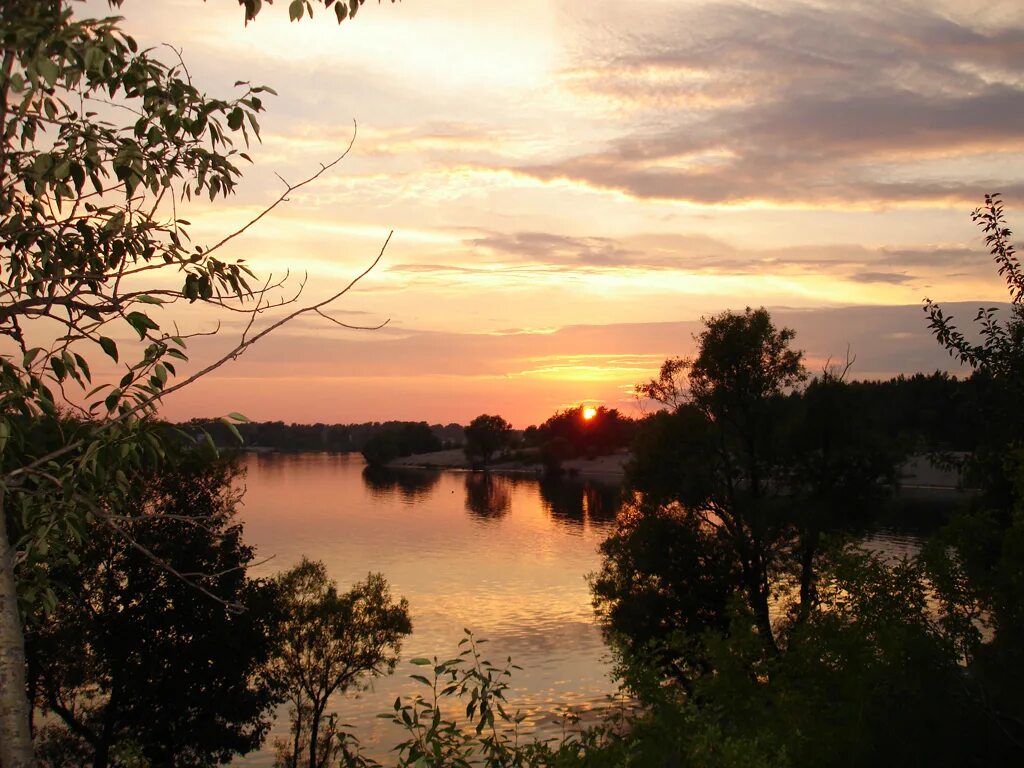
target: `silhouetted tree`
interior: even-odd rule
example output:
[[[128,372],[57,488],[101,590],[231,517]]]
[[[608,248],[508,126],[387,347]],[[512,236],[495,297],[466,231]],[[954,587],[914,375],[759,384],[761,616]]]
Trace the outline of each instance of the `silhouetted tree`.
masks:
[[[759,630],[768,647],[775,647],[769,616],[770,575],[775,551],[788,532],[776,498],[778,489],[770,480],[784,472],[773,453],[780,411],[786,391],[806,379],[801,353],[789,347],[795,333],[789,329],[776,329],[765,309],[747,310],[741,314],[727,312],[705,320],[705,328],[697,337],[699,348],[697,359],[668,366],[669,377],[676,377],[681,369],[688,370],[687,393],[648,389],[651,394],[658,394],[666,404],[678,403],[674,413],[657,421],[662,437],[681,442],[668,455],[679,459],[679,465],[662,464],[664,457],[639,447],[631,474],[633,487],[647,494],[652,502],[677,502],[705,525],[722,530],[737,560],[745,592]],[[646,484],[644,479],[660,471],[668,483]],[[664,476],[663,466],[672,466],[673,477]]]
[[[51,744],[61,740],[95,768],[115,764],[115,755],[132,750],[153,766],[208,766],[260,747],[278,696],[261,672],[274,644],[275,593],[268,585],[245,574],[254,552],[242,543],[242,528],[235,518],[237,468],[225,459],[211,462],[192,452],[177,467],[162,469],[137,478],[141,492],[135,507],[107,509],[122,528],[120,534],[96,523],[74,559],[53,566],[53,578],[66,587],[52,613],[37,614],[29,626],[28,641],[32,688],[37,708],[61,722],[45,732]]]
[[[375,432],[365,443],[361,451],[369,466],[381,466],[397,458],[441,450],[442,442],[425,422],[414,422],[402,423],[392,422]]]
[[[465,430],[465,440],[464,451],[466,456],[475,467],[481,468],[486,466],[496,454],[509,445],[512,434],[512,426],[499,415],[492,415],[482,414],[472,420]]]
[[[999,274],[1004,278],[1012,302],[1008,317],[991,308],[979,308],[976,319],[980,341],[970,341],[934,301],[926,300],[924,308],[937,341],[954,357],[972,367],[980,390],[978,419],[972,426],[978,434],[978,444],[965,469],[982,491],[974,504],[945,531],[943,545],[934,553],[969,591],[963,596],[985,617],[989,638],[972,646],[969,690],[975,706],[985,714],[989,728],[987,737],[1019,762],[1024,754],[1024,707],[1015,692],[1024,684],[1024,540],[1024,409],[1020,408],[1024,394],[1024,276],[1004,214],[1004,205],[999,195],[986,195],[984,206],[974,211],[973,220],[980,225]]]
[[[685,635],[698,639],[709,630],[724,632],[729,624],[728,607],[741,577],[737,562],[724,530],[707,525],[678,505],[648,505],[639,500],[626,505],[620,514],[618,527],[600,546],[604,557],[601,570],[590,577],[595,607],[605,626],[627,659],[642,658],[647,653],[659,654],[659,667],[674,671],[677,679],[685,684],[694,676],[694,668],[703,669],[702,655],[689,645],[686,655],[667,645]]]
[[[588,419],[584,417],[585,408],[581,406],[561,411],[546,420],[538,429],[538,436],[544,446],[556,441],[564,441],[572,450],[561,459],[584,456],[591,457],[609,454],[628,447],[633,437],[634,421],[621,415],[617,409],[609,409],[604,406],[597,407],[593,416]]]
[[[940,766],[1019,764],[1024,750],[1024,715],[1019,698],[1024,640],[1024,491],[1020,411],[1013,393],[1024,393],[1024,325],[1019,309],[1024,289],[997,197],[976,213],[1015,302],[1010,318],[981,310],[981,343],[968,342],[930,302],[926,306],[941,343],[979,369],[968,383],[939,376],[850,385],[841,369],[826,370],[804,389],[785,335],[736,315],[700,336],[701,354],[694,362],[670,367],[658,388],[647,387],[672,407],[644,421],[630,477],[642,494],[604,546],[604,566],[593,580],[595,601],[618,648],[625,649],[624,675],[657,711],[672,711],[686,730],[677,763],[854,766],[876,761]],[[869,517],[905,438],[957,434],[937,426],[930,414],[897,413],[902,405],[933,413],[971,414],[982,493],[975,505],[915,558],[893,563],[839,540],[825,548],[823,535]],[[700,367],[706,341],[725,351],[731,339],[775,338],[760,374],[749,344]],[[766,594],[785,595],[790,614],[776,613],[778,638],[768,620]],[[743,760],[730,762],[730,746],[742,745]],[[667,687],[661,675],[668,671],[683,684]],[[690,371],[686,385],[677,386],[679,370]]]
[[[343,693],[367,679],[392,673],[397,662],[402,640],[412,629],[406,600],[393,601],[388,583],[382,575],[372,573],[345,593],[339,593],[335,582],[328,578],[324,563],[303,559],[297,566],[275,578],[275,583],[283,598],[284,618],[278,630],[280,645],[268,671],[269,676],[283,689],[292,705],[292,749],[281,749],[287,768],[324,768],[332,753],[322,750],[321,728],[329,698],[335,693]]]

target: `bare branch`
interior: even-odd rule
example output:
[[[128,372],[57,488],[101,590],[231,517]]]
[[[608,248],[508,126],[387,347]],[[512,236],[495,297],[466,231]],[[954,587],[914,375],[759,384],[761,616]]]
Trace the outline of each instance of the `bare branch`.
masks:
[[[316,314],[329,321],[344,328],[354,330],[378,330],[386,326],[390,321],[390,317],[377,325],[367,326],[348,324],[324,313],[321,309],[317,309]]]
[[[249,339],[242,341],[222,357],[186,379],[148,398],[141,398],[134,407],[126,410],[116,418],[106,422],[101,428],[108,428],[126,421],[140,412],[149,409],[155,402],[162,402],[163,398],[187,386],[240,356],[250,347],[261,339],[287,323],[304,314],[313,313],[334,302],[346,294],[375,268],[382,258],[393,234],[391,230],[374,261],[342,289],[321,302],[298,309],[272,324]],[[8,482],[33,471],[38,467],[81,448],[84,444],[84,440],[78,440],[40,457],[28,464],[13,470],[5,476]],[[197,335],[211,335],[216,332],[211,332]]]
[[[353,134],[347,147],[342,154],[326,165],[322,164],[319,170],[309,177],[291,186],[281,178],[287,186],[286,191],[279,196],[275,201],[242,227],[224,238],[205,251],[207,255],[217,250],[228,242],[242,234],[275,209],[283,202],[287,202],[288,194],[316,180],[327,171],[339,163],[348,155],[354,144],[357,133],[357,123],[353,120]]]
[[[229,602],[218,596],[198,582],[188,574],[183,573],[174,568],[170,563],[158,556],[132,536],[128,531],[108,516],[100,514],[100,519],[109,527],[126,541],[134,549],[141,553],[160,568],[205,595],[231,612],[238,613],[244,610],[244,606],[234,602]]]

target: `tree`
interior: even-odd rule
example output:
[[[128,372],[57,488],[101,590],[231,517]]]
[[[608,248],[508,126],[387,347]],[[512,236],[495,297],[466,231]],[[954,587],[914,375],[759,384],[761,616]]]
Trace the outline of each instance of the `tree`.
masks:
[[[743,763],[853,766],[877,761],[937,765],[1019,765],[1024,718],[1019,699],[1024,597],[1024,476],[1017,401],[1022,388],[1019,305],[1024,295],[998,198],[990,198],[976,214],[1016,303],[1008,320],[983,308],[979,344],[963,334],[929,301],[925,305],[941,343],[977,368],[967,391],[983,395],[974,425],[981,448],[970,462],[984,482],[976,502],[918,556],[895,562],[865,552],[841,535],[824,545],[825,534],[841,534],[853,521],[867,521],[899,449],[889,431],[892,406],[867,407],[894,392],[919,393],[926,380],[896,382],[894,387],[851,386],[844,381],[845,368],[827,369],[805,388],[787,394],[761,385],[742,366],[720,365],[705,383],[691,379],[672,411],[657,413],[645,423],[630,478],[643,495],[604,546],[605,564],[594,580],[595,603],[623,653],[625,679],[651,703],[654,716],[687,724],[677,762],[730,766],[730,745],[745,745]],[[749,562],[766,563],[762,588],[783,590],[790,613],[776,613],[778,636],[762,617]],[[676,393],[671,365],[652,391]],[[944,389],[949,382],[934,376],[926,389]],[[682,684],[664,686],[666,672]],[[738,587],[743,599],[726,599]],[[725,337],[704,333],[700,341]]]
[[[268,584],[245,575],[255,553],[242,543],[242,526],[234,519],[239,493],[233,486],[241,471],[227,459],[212,460],[192,450],[176,467],[162,467],[139,479],[140,494],[131,509],[119,505],[109,510],[125,530],[120,535],[98,522],[91,525],[74,561],[60,564],[54,577],[61,590],[57,607],[47,614],[38,607],[27,633],[31,689],[38,709],[61,720],[63,729],[49,728],[48,737],[77,742],[90,765],[99,768],[116,763],[114,756],[131,748],[152,765],[201,766],[217,764],[260,747],[279,696],[261,673],[275,643],[275,592]],[[197,584],[216,598],[197,592]],[[152,560],[159,559],[164,567],[155,568]]]
[[[688,556],[705,563],[732,562],[732,568],[716,570],[740,592],[767,653],[777,654],[779,645],[770,615],[771,599],[785,581],[799,584],[798,600],[788,606],[798,620],[805,620],[817,601],[817,573],[824,534],[863,519],[883,492],[880,480],[891,476],[895,455],[882,426],[856,406],[858,393],[844,382],[845,369],[827,368],[806,387],[799,387],[807,376],[789,329],[776,329],[766,311],[748,309],[743,313],[724,313],[706,320],[695,360],[673,358],[665,362],[657,379],[637,386],[637,392],[670,407],[651,415],[641,425],[628,475],[629,486],[643,496],[635,515],[656,518],[648,522],[622,522],[607,550],[605,567],[594,583],[597,606],[614,630],[614,617],[628,611],[619,602],[641,600],[646,583],[676,593],[707,591],[693,569],[682,568],[670,550],[683,546],[669,537],[649,536],[646,531],[662,529],[677,517],[694,519],[679,527],[682,540],[695,539]],[[687,625],[709,626],[715,622],[698,617],[692,622],[674,619],[662,623],[661,641]],[[651,569],[650,578],[631,585],[625,576],[637,561]],[[711,600],[720,627],[727,603]]]
[[[293,742],[290,756],[284,751],[288,768],[321,768],[326,765],[329,754],[320,732],[329,698],[336,692],[343,693],[366,679],[392,673],[396,664],[403,637],[412,631],[407,600],[393,601],[386,580],[379,574],[370,574],[346,593],[339,594],[336,583],[329,579],[324,564],[303,559],[301,563],[276,578],[275,583],[285,601],[285,617],[279,629],[281,646],[270,668],[270,674],[284,690],[293,707],[292,722]],[[308,764],[303,759],[303,750],[308,756]]]
[[[440,450],[443,446],[440,440],[425,422],[407,422],[387,425],[371,436],[364,445],[361,452],[368,465],[372,467],[380,467],[397,458],[422,453],[427,453]]]
[[[216,200],[234,192],[247,157],[243,146],[260,136],[258,118],[269,89],[240,82],[236,97],[213,99],[197,89],[180,59],[167,65],[154,50],[142,50],[120,27],[119,18],[77,19],[69,2],[11,0],[0,5],[0,249],[0,335],[4,342],[0,368],[0,762],[11,768],[32,765],[24,682],[24,650],[18,604],[18,579],[32,574],[37,583],[21,598],[54,601],[42,562],[65,556],[59,551],[87,534],[90,514],[106,521],[99,499],[131,494],[132,472],[162,456],[164,439],[150,418],[162,399],[240,354],[262,337],[297,315],[321,311],[349,290],[350,285],[320,304],[296,308],[261,329],[255,323],[261,313],[295,303],[298,297],[280,294],[281,282],[257,280],[244,263],[223,261],[217,252],[297,190],[339,163],[344,153],[286,191],[247,225],[211,244],[193,244],[177,206],[201,195]],[[184,361],[187,338],[160,314],[176,302],[200,301],[243,314],[250,322],[231,350],[221,359],[172,385],[178,363]],[[58,447],[38,438],[41,418],[57,422],[60,407],[74,410],[81,418],[60,422]],[[98,381],[98,356],[121,366],[108,381]],[[248,17],[255,17],[261,3],[244,1]],[[360,4],[351,1],[343,15],[350,15]],[[116,342],[125,333],[137,343]]]
[[[776,329],[766,309],[747,310],[742,314],[726,312],[705,320],[705,328],[697,337],[699,352],[695,360],[667,360],[658,381],[636,387],[639,393],[657,397],[667,405],[675,404],[675,413],[658,419],[654,424],[681,427],[667,430],[670,442],[678,438],[686,447],[671,452],[683,462],[669,471],[676,475],[668,484],[645,485],[644,480],[666,466],[658,455],[660,441],[646,449],[639,446],[631,476],[634,487],[642,492],[658,491],[651,502],[678,503],[708,526],[722,530],[736,556],[742,583],[758,629],[768,647],[775,647],[769,616],[770,577],[776,548],[788,532],[779,511],[777,481],[786,471],[777,461],[776,442],[785,393],[806,378],[801,352],[789,348],[795,332],[787,328]],[[688,393],[680,393],[674,383],[682,370],[687,370]]]
[[[605,406],[598,406],[589,417],[584,415],[586,410],[582,405],[577,407],[560,411],[548,418],[537,430],[543,448],[554,441],[564,440],[571,448],[571,456],[564,457],[580,456],[593,457],[609,454],[627,447],[632,439],[634,423],[614,408],[610,409]]]
[[[1003,317],[996,308],[980,308],[975,316],[977,341],[970,339],[936,303],[926,298],[924,308],[935,337],[951,356],[972,367],[981,393],[979,415],[973,426],[979,441],[964,470],[981,490],[973,505],[949,527],[936,554],[947,572],[960,578],[949,580],[967,586],[965,601],[974,608],[985,623],[989,637],[986,643],[976,642],[971,649],[971,683],[969,690],[975,707],[986,716],[993,744],[1010,746],[1006,753],[1019,762],[1024,742],[1024,709],[1015,693],[1023,683],[1021,649],[1024,645],[1024,443],[1021,437],[1024,426],[1020,404],[1024,393],[1024,277],[1005,217],[1001,195],[986,195],[983,206],[975,210],[972,219],[981,227],[999,275],[1005,280],[1011,303],[1009,314]]]
[[[646,653],[660,654],[658,667],[671,670],[678,662],[689,668],[701,664],[700,654],[690,654],[683,660],[669,646],[684,636],[699,637],[708,630],[723,632],[728,628],[728,607],[738,581],[737,565],[730,548],[717,540],[726,537],[724,531],[703,525],[700,519],[678,506],[645,505],[640,501],[624,506],[615,531],[600,545],[603,558],[601,570],[590,577],[595,607],[606,628],[628,659],[643,658]],[[677,669],[674,676],[685,684],[691,675],[691,669]]]
[[[494,455],[507,446],[511,438],[512,428],[510,424],[498,415],[492,415],[482,414],[474,419],[465,429],[465,438],[464,453],[476,468],[485,467],[490,462]]]

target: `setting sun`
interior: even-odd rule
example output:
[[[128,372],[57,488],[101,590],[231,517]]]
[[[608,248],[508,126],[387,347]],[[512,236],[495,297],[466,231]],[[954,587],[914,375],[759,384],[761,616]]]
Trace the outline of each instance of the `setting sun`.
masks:
[[[582,411],[582,416],[584,420],[590,420],[594,418],[597,414],[597,409],[591,406],[585,406]]]

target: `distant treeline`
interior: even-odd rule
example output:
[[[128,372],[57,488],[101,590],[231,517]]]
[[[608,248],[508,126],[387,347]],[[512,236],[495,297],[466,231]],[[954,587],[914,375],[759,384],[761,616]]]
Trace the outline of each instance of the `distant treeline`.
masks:
[[[972,451],[979,443],[978,427],[985,403],[992,395],[992,382],[986,375],[978,373],[966,378],[957,378],[941,371],[928,375],[899,376],[885,381],[852,381],[848,385],[858,413],[892,438],[898,439],[908,448],[916,446],[935,450]]]
[[[984,375],[961,378],[938,372],[897,377],[884,381],[851,381],[849,385],[860,414],[893,437],[935,449],[971,451],[978,440],[975,427],[988,391]],[[355,424],[291,424],[277,421],[237,424],[246,447],[291,452],[313,451],[350,452],[380,451],[393,457],[463,446],[465,439],[463,425],[452,423],[445,425],[403,421],[371,422]],[[638,426],[646,417],[635,420],[616,411],[600,408],[593,422],[583,426],[576,409],[558,413],[538,427],[530,426],[522,433],[514,431],[512,445],[546,449],[562,458],[605,454],[630,447]],[[237,445],[228,427],[218,420],[196,419],[179,426],[206,430],[219,446]]]
[[[983,373],[960,379],[946,373],[938,372],[928,375],[899,376],[885,381],[850,381],[844,390],[854,414],[875,432],[891,440],[903,451],[923,450],[972,451],[978,443],[977,424],[987,399],[991,397],[990,382]],[[561,460],[602,455],[633,447],[636,440],[646,440],[656,411],[638,419],[632,419],[615,410],[600,407],[590,420],[584,420],[581,407],[559,412],[538,427],[530,426],[523,432],[521,445],[539,449],[542,461],[553,465]],[[805,390],[787,396],[792,399],[805,398]]]
[[[454,423],[429,425],[425,422],[388,421],[353,424],[287,424],[281,421],[240,423],[236,425],[246,448],[262,448],[285,452],[360,452],[379,435],[396,433],[415,434],[417,446],[431,446],[426,450],[438,450],[461,445],[464,441],[463,426]],[[194,419],[178,426],[186,429],[205,430],[218,446],[236,446],[238,442],[227,425],[216,419]]]

